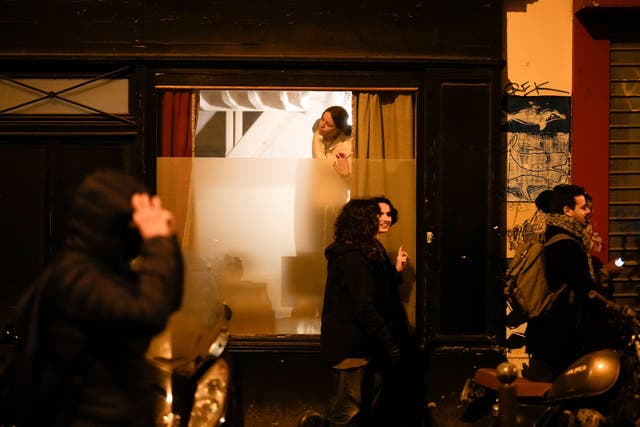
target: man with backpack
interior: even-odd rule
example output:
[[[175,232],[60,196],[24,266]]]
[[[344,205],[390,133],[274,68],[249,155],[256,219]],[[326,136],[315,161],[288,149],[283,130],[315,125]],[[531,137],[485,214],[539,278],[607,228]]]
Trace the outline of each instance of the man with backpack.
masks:
[[[591,241],[586,229],[591,211],[586,201],[584,188],[576,185],[561,184],[553,188],[550,200],[545,240],[548,241],[557,235],[564,234],[570,238],[554,239],[553,243],[546,245],[544,250],[545,276],[551,290],[555,291],[566,285],[554,302],[544,313],[528,321],[526,333],[527,351],[530,355],[530,365],[524,375],[529,379],[539,381],[547,381],[551,380],[581,356],[589,352],[608,345],[607,320],[603,309],[595,302],[588,298],[589,291],[597,288],[596,275],[590,257]]]

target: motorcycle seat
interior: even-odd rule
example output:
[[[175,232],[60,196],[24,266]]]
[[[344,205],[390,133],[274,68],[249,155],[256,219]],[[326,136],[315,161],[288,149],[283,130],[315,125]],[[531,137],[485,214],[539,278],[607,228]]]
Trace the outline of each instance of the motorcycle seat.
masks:
[[[518,397],[526,397],[530,398],[537,397],[543,397],[552,385],[548,382],[538,382],[529,380],[522,378],[517,378],[513,383]],[[478,385],[494,390],[498,391],[501,384],[500,380],[498,378],[496,369],[490,368],[478,368],[474,374],[473,381]]]

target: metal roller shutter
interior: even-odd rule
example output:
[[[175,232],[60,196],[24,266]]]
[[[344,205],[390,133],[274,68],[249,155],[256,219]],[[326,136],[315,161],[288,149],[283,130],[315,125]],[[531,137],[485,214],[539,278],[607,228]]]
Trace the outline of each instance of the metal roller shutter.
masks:
[[[616,43],[612,41],[611,45],[610,78],[610,109],[609,210],[609,260],[619,256],[625,259],[625,269],[621,275],[614,279],[615,296],[618,302],[635,307],[640,306],[640,267],[639,258],[640,238],[640,43]]]

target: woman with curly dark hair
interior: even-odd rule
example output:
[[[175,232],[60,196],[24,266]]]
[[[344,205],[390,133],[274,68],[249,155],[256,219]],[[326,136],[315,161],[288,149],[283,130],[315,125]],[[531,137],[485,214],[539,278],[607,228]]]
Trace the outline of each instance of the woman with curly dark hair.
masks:
[[[359,246],[368,256],[374,256],[376,252],[377,246],[375,237],[378,232],[378,223],[377,216],[379,213],[379,207],[375,204],[367,200],[353,199],[342,210],[335,222],[334,241]]]
[[[405,349],[404,337],[409,337],[408,324],[397,289],[401,275],[389,261],[384,249],[376,239],[379,229],[380,206],[373,200],[353,199],[345,205],[335,223],[334,241],[326,248],[325,253],[328,263],[328,270],[322,315],[321,344],[321,354],[334,370],[335,378],[333,394],[327,416],[330,427],[388,425],[380,415],[389,415],[379,411],[379,399],[385,379],[402,363]],[[395,424],[400,426],[413,424]]]

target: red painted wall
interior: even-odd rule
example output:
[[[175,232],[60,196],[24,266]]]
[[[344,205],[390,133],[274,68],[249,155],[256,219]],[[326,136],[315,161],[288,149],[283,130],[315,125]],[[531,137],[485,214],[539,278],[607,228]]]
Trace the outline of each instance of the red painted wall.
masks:
[[[585,186],[587,192],[592,195],[594,202],[593,224],[595,229],[603,238],[605,245],[601,254],[603,262],[607,259],[608,224],[609,182],[609,57],[610,40],[606,39],[595,40],[575,15],[573,25],[572,124],[571,134],[572,142],[572,183]],[[574,12],[579,11],[586,2],[582,0],[574,0]]]
[[[609,85],[610,59],[610,33],[615,30],[620,34],[632,35],[635,40],[639,37],[635,19],[640,11],[640,0],[573,0],[574,17],[573,21],[572,124],[572,182],[584,186],[594,199],[594,226],[603,237],[605,246],[601,254],[603,262],[607,260],[608,225],[609,181]],[[578,16],[588,16],[586,26]]]

